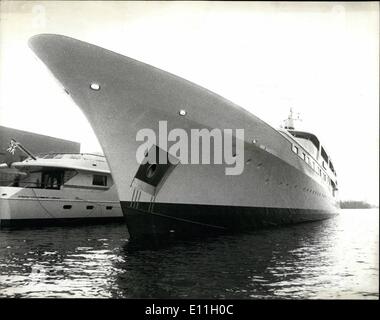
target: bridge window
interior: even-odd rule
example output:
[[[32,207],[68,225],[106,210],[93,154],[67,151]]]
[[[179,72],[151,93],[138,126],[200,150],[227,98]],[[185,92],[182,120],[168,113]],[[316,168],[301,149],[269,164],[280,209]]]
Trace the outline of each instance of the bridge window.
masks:
[[[93,180],[92,184],[98,186],[107,186],[107,176],[103,175],[93,175]]]
[[[333,173],[335,174],[335,172],[333,164],[330,159],[329,166],[330,168]]]
[[[328,156],[326,152],[322,146],[321,151],[321,153],[322,157],[327,164],[328,162]]]

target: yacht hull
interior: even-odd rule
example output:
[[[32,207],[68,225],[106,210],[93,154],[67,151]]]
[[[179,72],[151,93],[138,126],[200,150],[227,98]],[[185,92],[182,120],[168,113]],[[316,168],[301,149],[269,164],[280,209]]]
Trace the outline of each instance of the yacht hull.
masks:
[[[78,190],[73,191],[63,190],[52,190],[28,188],[6,187],[0,187],[0,227],[15,227],[27,225],[38,225],[36,226],[47,225],[78,223],[116,221],[121,220],[123,216],[119,202],[116,196],[116,192],[111,190],[103,194],[102,200],[100,200],[90,192]],[[81,197],[88,199],[83,201]]]
[[[338,213],[337,199],[330,187],[310,166],[292,151],[293,141],[250,113],[231,102],[209,91],[183,79],[151,66],[93,45],[70,38],[56,35],[38,35],[31,39],[30,46],[61,83],[89,120],[100,143],[110,166],[131,238],[155,234],[192,233],[214,230],[223,232],[252,230],[257,228],[325,219]],[[137,132],[143,128],[149,128],[159,135],[158,121],[166,121],[168,130],[180,128],[190,135],[191,129],[244,129],[244,172],[238,175],[225,175],[226,165],[179,164],[161,168],[162,177],[154,183],[148,178],[146,169],[136,161],[136,152],[141,143],[136,141]]]
[[[188,237],[193,235],[197,235],[201,236],[210,234],[243,232],[247,232],[264,228],[271,228],[279,226],[308,222],[326,219],[331,217],[331,212],[319,210],[283,208],[253,207],[227,206],[171,203],[155,203],[155,209],[152,213],[148,211],[148,203],[140,203],[137,209],[131,207],[132,202],[121,202],[122,208],[125,215],[129,233],[136,238],[146,238],[152,236],[172,236]]]

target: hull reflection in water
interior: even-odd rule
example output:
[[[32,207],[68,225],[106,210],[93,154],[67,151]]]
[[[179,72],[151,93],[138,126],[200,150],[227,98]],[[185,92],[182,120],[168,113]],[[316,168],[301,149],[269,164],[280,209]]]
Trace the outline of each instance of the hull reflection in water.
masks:
[[[194,241],[178,241],[161,245],[157,243],[139,249],[135,242],[128,242],[125,232],[125,226],[118,225],[50,228],[11,231],[3,229],[0,233],[0,297],[84,297],[145,298],[233,298],[251,299],[272,298],[345,298],[378,299],[378,254],[379,250],[378,237],[378,209],[372,210],[345,210],[335,218],[319,222],[259,231],[248,234],[210,237],[205,242],[201,239]]]

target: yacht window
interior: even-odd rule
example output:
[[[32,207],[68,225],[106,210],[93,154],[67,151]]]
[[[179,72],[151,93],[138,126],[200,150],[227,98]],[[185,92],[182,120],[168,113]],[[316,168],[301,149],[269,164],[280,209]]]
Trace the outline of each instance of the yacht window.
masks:
[[[326,161],[324,162],[328,162],[328,156],[324,148],[322,146],[321,151],[322,158]]]
[[[330,168],[333,173],[335,173],[334,167],[332,162],[331,161],[330,159],[329,166]]]
[[[57,155],[53,154],[46,154],[42,157],[45,159],[52,159]]]
[[[92,184],[94,185],[101,186],[107,186],[107,176],[103,175],[93,175],[93,180]]]
[[[50,189],[60,189],[60,188],[63,183],[63,170],[50,170],[48,171],[42,172],[41,184],[41,188]]]
[[[63,182],[64,184],[74,177],[78,172],[74,170],[65,170],[64,173],[64,180]]]
[[[302,153],[303,158],[306,162],[306,154],[304,153]]]
[[[295,145],[293,145],[293,152],[297,154],[298,154],[298,147]]]

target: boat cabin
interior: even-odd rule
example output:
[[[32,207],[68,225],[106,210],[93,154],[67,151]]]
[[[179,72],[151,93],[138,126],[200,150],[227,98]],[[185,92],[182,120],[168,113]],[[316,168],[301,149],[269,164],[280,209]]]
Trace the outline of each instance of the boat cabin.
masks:
[[[112,177],[110,173],[106,162],[103,156],[84,154],[48,154],[34,160],[29,158],[23,161],[12,164],[13,172],[6,175],[9,179],[1,181],[1,186],[9,186],[25,188],[54,189],[59,190],[64,187],[73,188],[82,188],[98,190],[109,189],[113,185]]]

